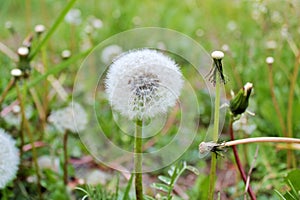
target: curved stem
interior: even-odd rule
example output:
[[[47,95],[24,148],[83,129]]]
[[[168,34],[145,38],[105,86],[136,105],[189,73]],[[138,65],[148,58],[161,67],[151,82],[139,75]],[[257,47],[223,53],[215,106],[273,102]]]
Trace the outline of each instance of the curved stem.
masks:
[[[134,153],[134,157],[135,175],[135,185],[136,199],[139,200],[143,200],[143,194],[142,175],[142,137],[143,121],[137,121],[136,124],[135,134]]]
[[[247,178],[246,174],[244,170],[238,154],[238,151],[236,146],[232,146],[232,147],[234,154],[234,155],[236,162],[238,168],[241,176],[245,184],[247,184]],[[229,129],[231,140],[234,140],[233,125],[233,119],[231,118],[230,122]],[[251,185],[249,185],[248,190],[247,189],[249,195],[252,200],[256,200],[256,197],[252,189]]]

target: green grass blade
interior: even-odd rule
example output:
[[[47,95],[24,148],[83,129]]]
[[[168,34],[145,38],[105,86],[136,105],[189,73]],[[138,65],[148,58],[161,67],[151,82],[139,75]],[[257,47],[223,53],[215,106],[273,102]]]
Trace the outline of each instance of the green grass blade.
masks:
[[[77,0],[70,0],[66,6],[59,15],[58,17],[50,28],[48,32],[47,32],[45,36],[38,45],[32,52],[29,56],[29,60],[31,60],[36,56],[39,51],[43,46],[50,38],[58,27],[61,22],[63,21],[65,16],[72,7],[76,1]]]

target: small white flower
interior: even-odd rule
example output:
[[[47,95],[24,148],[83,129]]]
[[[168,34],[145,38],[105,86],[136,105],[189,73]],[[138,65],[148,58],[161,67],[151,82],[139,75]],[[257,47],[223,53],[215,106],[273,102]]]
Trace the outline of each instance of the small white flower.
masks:
[[[174,61],[161,53],[154,50],[142,49],[143,50],[131,51],[122,55],[117,59],[114,62],[110,67],[107,75],[106,84],[106,90],[110,103],[114,109],[130,119],[144,119],[153,117],[158,114],[167,112],[168,108],[174,106],[180,94],[180,91],[183,85],[182,75],[180,70]]]
[[[54,125],[59,132],[63,133],[67,130],[72,131],[70,132],[76,133],[77,131],[81,131],[85,129],[87,122],[87,115],[85,111],[80,104],[76,103],[73,103],[62,109],[57,110],[52,112],[50,116],[48,117],[48,121]]]
[[[122,54],[123,51],[121,47],[117,45],[110,45],[103,49],[101,56],[101,58],[103,62],[103,63],[107,64],[111,64],[111,63],[114,59],[115,58],[121,54]]]
[[[70,24],[77,25],[78,25],[82,22],[81,15],[81,11],[78,9],[71,9],[67,14],[65,17],[65,21]]]
[[[10,182],[15,177],[18,170],[18,166],[20,161],[18,149],[15,146],[15,140],[2,129],[0,127],[0,189],[4,188],[8,182]]]

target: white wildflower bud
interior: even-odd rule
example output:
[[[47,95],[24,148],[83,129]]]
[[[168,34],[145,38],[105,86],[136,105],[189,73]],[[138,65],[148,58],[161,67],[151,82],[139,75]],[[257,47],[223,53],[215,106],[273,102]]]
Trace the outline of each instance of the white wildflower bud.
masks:
[[[18,55],[22,57],[24,57],[28,56],[29,52],[29,48],[25,47],[19,47],[17,51]]]
[[[219,59],[217,60],[224,58],[224,53],[221,51],[214,51],[211,53],[211,57],[214,59]]]
[[[265,61],[266,61],[266,63],[270,65],[274,63],[274,58],[272,57],[267,57]]]
[[[182,75],[176,63],[168,57],[161,53],[154,50],[144,49],[142,50],[132,51],[122,55],[111,65],[107,74],[106,83],[106,90],[110,103],[115,110],[119,111],[122,115],[127,117],[132,120],[138,119],[139,120],[151,118],[158,114],[167,112],[168,108],[174,106],[178,97],[179,97],[181,89],[183,85]]]
[[[14,77],[19,77],[23,75],[21,74],[23,74],[21,70],[17,68],[11,70],[11,75]]]
[[[0,128],[0,179],[0,189],[4,189],[8,182],[9,182],[14,179],[18,170],[18,166],[20,161],[18,150],[15,145],[15,140],[8,134],[2,129]]]
[[[71,51],[69,50],[63,50],[61,54],[61,56],[63,59],[67,59],[67,58],[71,57]]]
[[[44,33],[46,29],[44,25],[40,24],[38,25],[36,25],[34,29],[37,34],[39,35],[43,33],[43,31]]]

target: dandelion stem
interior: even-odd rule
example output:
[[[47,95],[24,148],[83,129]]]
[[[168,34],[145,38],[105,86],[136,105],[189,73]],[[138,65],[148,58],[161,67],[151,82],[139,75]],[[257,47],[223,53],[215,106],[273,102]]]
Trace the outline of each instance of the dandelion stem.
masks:
[[[214,118],[213,137],[213,141],[216,142],[218,141],[219,133],[219,119],[220,101],[220,77],[219,73],[216,73],[216,82],[215,89],[216,87],[215,101]],[[210,181],[208,198],[209,200],[213,200],[214,198],[214,193],[216,178],[216,171],[217,159],[217,155],[212,155],[211,160],[210,177]]]
[[[34,144],[34,139],[32,134],[27,120],[25,114],[25,108],[24,104],[26,97],[27,87],[26,89],[26,83],[24,83],[24,87],[25,87],[23,90],[24,91],[23,98],[19,88],[18,84],[15,84],[17,92],[21,110],[22,122],[22,129],[25,128],[29,137],[30,143],[31,141],[33,160],[36,171],[37,181],[37,190],[39,197],[40,200],[44,199],[43,198],[41,190],[41,180],[38,162],[37,161],[37,157],[38,157],[35,145]],[[23,134],[23,130],[21,130],[21,134]],[[24,145],[24,138],[23,139],[23,143]],[[23,146],[20,148],[22,149]],[[24,135],[23,136],[20,137],[24,137]]]
[[[135,137],[134,156],[135,174],[135,181],[136,199],[139,200],[143,200],[143,195],[142,176],[142,137],[143,125],[143,121],[138,121],[136,122]]]
[[[289,137],[293,137],[293,127],[292,129],[293,119],[292,117],[293,113],[293,107],[294,95],[297,79],[299,71],[300,61],[300,53],[297,54],[293,72],[291,78],[289,94],[288,102],[287,119],[287,136]],[[287,155],[288,163],[287,161],[288,167],[294,166],[292,167],[296,167],[296,160],[293,151],[288,150]]]
[[[10,89],[12,88],[15,83],[15,78],[12,78],[4,90],[1,96],[0,97],[0,105],[1,105]]]
[[[245,184],[247,184],[247,177],[242,165],[242,164],[239,157],[237,148],[234,144],[232,147],[234,155],[236,162],[237,165],[241,176]],[[232,116],[230,121],[229,128],[229,129],[231,140],[234,140],[233,123],[233,118]],[[256,197],[254,193],[250,184],[248,186],[248,190],[247,190],[249,195],[252,200],[256,200]]]
[[[65,185],[69,184],[68,183],[68,153],[67,149],[68,135],[68,131],[66,130],[64,134],[63,142],[64,156],[63,174],[63,180]]]
[[[257,143],[263,143],[267,142],[278,143],[299,143],[300,145],[300,139],[295,138],[283,137],[253,137],[255,138],[250,138],[235,140],[227,142],[225,142],[223,146],[227,147],[232,146],[238,145],[240,144]]]

